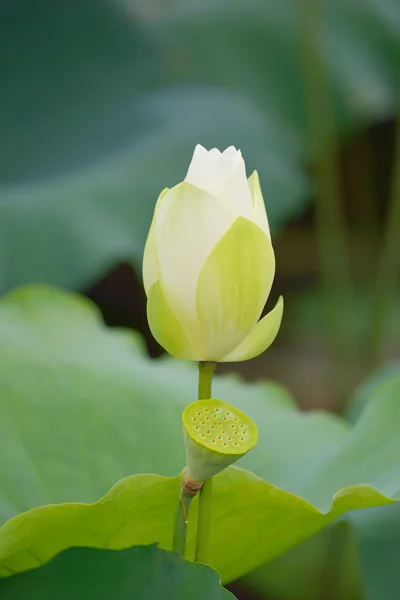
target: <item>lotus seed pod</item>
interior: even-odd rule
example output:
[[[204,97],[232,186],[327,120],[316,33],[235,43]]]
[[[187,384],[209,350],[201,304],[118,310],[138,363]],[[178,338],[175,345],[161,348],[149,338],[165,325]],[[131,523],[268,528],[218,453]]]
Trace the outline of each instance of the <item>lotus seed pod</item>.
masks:
[[[198,400],[187,406],[182,415],[186,452],[186,457],[189,477],[195,481],[202,481],[213,476],[235,462],[244,455],[256,444],[258,435],[257,427],[253,421],[240,410],[218,399]]]

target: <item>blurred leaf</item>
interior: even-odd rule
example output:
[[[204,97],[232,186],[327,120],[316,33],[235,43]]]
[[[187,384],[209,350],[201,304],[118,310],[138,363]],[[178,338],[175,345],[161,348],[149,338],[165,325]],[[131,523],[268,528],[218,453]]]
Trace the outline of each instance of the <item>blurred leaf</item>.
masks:
[[[0,51],[6,58],[0,74],[2,127],[0,146],[0,237],[1,241],[0,287],[4,289],[28,282],[46,282],[73,288],[88,284],[118,261],[134,259],[139,262],[156,197],[161,189],[183,180],[194,145],[199,142],[208,147],[234,144],[242,149],[249,170],[259,169],[271,224],[275,229],[305,206],[308,185],[302,166],[308,161],[306,150],[304,93],[298,40],[298,3],[273,0],[237,0],[164,2],[160,0],[124,1],[70,0],[60,5],[48,0],[7,0],[0,7]],[[397,12],[392,0],[366,2],[359,0],[331,0],[323,3],[327,66],[332,82],[337,128],[344,131],[386,116],[394,110],[397,67]]]
[[[158,600],[164,599],[183,600],[228,600],[235,597],[219,585],[219,576],[206,566],[187,562],[179,555],[162,551],[152,546],[117,551],[82,548],[72,548],[55,557],[49,564],[37,569],[5,579],[0,580],[0,593],[9,600],[18,600],[29,597],[30,600],[71,600],[86,600],[91,597],[100,600]]]
[[[304,140],[292,134],[307,135],[307,126],[300,30],[300,11],[316,10],[316,5],[305,1],[290,0],[283,3],[278,0],[204,0],[183,0],[172,4],[172,9],[164,11],[163,34],[174,50],[177,63],[177,79],[195,83],[209,83],[237,88],[257,99],[273,122],[304,148]],[[398,40],[400,25],[397,8],[392,0],[371,1],[355,0],[328,0],[321,4],[321,41],[320,50],[326,60],[325,66],[332,93],[336,125],[339,130],[378,118],[388,111],[396,112]]]
[[[348,516],[357,531],[360,571],[366,600],[392,600],[396,597],[400,588],[400,574],[399,570],[400,554],[400,507],[396,505],[392,507],[370,509],[365,511],[356,511]],[[357,391],[349,407],[348,416],[353,422],[362,417],[363,413],[371,403],[379,404],[383,402],[391,380],[400,378],[400,366],[395,363],[387,366],[373,376],[363,385]],[[396,425],[399,432],[400,422],[397,418]]]
[[[342,520],[325,529],[283,555],[263,566],[243,579],[239,584],[263,597],[267,594],[276,600],[321,600],[321,598],[332,598],[343,600],[361,600],[358,572],[357,554],[355,550],[355,544],[354,533],[348,523]],[[366,509],[360,513],[377,509]]]
[[[370,483],[386,495],[400,498],[400,473],[399,469],[400,443],[399,429],[400,417],[400,404],[398,400],[400,392],[400,377],[396,376],[386,381],[367,405],[355,424],[337,445],[325,453],[321,451],[317,460],[307,461],[307,468],[302,470],[302,477],[293,477],[290,481],[286,474],[275,477],[274,482],[287,489],[306,498],[319,507],[326,506],[326,498],[338,489],[354,483]],[[259,468],[256,473],[265,478],[268,473]]]
[[[320,600],[322,572],[330,531],[328,527],[284,554],[266,564],[243,578],[240,583],[245,589],[257,594],[279,600]]]
[[[379,402],[381,396],[380,391],[382,384],[393,378],[400,377],[400,364],[395,362],[387,365],[372,376],[357,389],[347,409],[346,414],[347,419],[352,423],[355,423],[363,412],[367,404],[374,401]]]
[[[33,5],[27,0],[4,3],[0,10],[0,48],[9,60],[0,74],[1,91],[0,106],[7,119],[4,124],[0,144],[1,175],[0,180],[0,230],[2,242],[1,287],[8,288],[23,282],[49,282],[69,287],[82,286],[124,257],[140,259],[157,196],[162,188],[176,184],[184,178],[194,146],[199,141],[208,146],[226,146],[234,143],[243,149],[250,169],[254,169],[260,156],[275,154],[268,167],[268,183],[279,203],[271,217],[272,225],[301,206],[306,182],[292,152],[274,149],[275,141],[269,138],[270,120],[251,98],[238,93],[206,86],[196,87],[173,84],[165,62],[163,44],[147,25],[109,3],[95,0],[71,0],[61,7],[48,0],[41,0]],[[260,175],[266,184],[265,167]]]
[[[194,366],[171,360],[152,361],[144,357],[138,338],[130,332],[107,330],[88,301],[47,288],[22,289],[3,299],[0,306],[0,453],[8,458],[0,476],[0,513],[3,521],[39,505],[72,502],[77,504],[42,507],[20,515],[4,525],[0,535],[0,554],[5,573],[35,566],[67,546],[86,545],[115,548],[159,542],[163,548],[170,548],[175,501],[180,487],[180,477],[168,479],[157,475],[139,475],[122,480],[99,502],[89,505],[77,503],[96,501],[119,479],[135,472],[158,471],[166,475],[178,472],[185,463],[180,420],[182,408],[193,399],[197,379]],[[306,539],[347,510],[387,503],[400,492],[399,378],[389,381],[380,401],[368,405],[353,429],[334,415],[300,413],[284,390],[275,384],[243,385],[235,378],[217,378],[214,393],[246,411],[257,423],[260,432],[259,443],[241,462],[272,483],[240,469],[230,469],[215,479],[214,492],[211,565],[219,571],[225,581],[232,580]],[[193,546],[193,530],[189,529],[189,542]]]
[[[400,505],[395,505],[391,507],[369,509],[365,511],[356,511],[351,519],[356,529],[358,540],[359,559],[365,600],[391,600],[397,598],[400,587],[400,575],[399,571],[400,557]]]
[[[340,595],[341,600],[355,600],[358,586],[356,573],[345,574],[356,559],[364,600],[392,600],[400,587],[400,577],[398,567],[400,556],[400,518],[399,505],[352,511],[345,517],[354,527],[356,539],[344,545],[341,552],[348,557],[337,577],[342,585],[346,577],[349,588]],[[244,584],[262,593],[273,590],[279,600],[306,600],[319,599],[323,588],[326,568],[331,558],[326,552],[329,542],[330,530],[326,530],[317,536],[246,577]],[[348,416],[353,424],[368,418],[371,440],[375,437],[377,460],[380,461],[379,452],[381,445],[386,444],[386,452],[390,452],[390,431],[386,439],[379,437],[378,432],[386,432],[377,415],[384,413],[384,404],[387,397],[399,394],[399,365],[391,364],[381,370],[360,386],[348,408]],[[355,457],[353,447],[350,451],[353,460],[359,465],[366,457]],[[400,418],[396,417],[393,423],[393,429],[399,429]],[[296,493],[303,493],[297,486]],[[376,427],[372,424],[377,416]]]

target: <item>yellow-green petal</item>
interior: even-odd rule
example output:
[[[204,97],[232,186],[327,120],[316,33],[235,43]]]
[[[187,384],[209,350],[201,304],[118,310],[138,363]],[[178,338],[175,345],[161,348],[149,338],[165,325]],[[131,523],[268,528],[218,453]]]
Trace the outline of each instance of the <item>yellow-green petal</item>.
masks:
[[[190,335],[193,344],[200,353],[202,346],[202,334],[198,323],[196,303],[196,291],[200,272],[212,250],[228,229],[234,220],[233,216],[229,214],[218,200],[205,191],[187,182],[183,182],[169,190],[156,213],[155,225],[157,250],[160,269],[160,277],[165,295],[171,308]]]
[[[282,296],[280,297],[274,309],[259,321],[244,340],[240,343],[238,347],[220,361],[223,362],[236,362],[248,360],[257,356],[266,350],[273,342],[279,330],[282,318],[284,305]]]
[[[257,171],[254,171],[250,177],[248,178],[248,182],[250,190],[253,207],[252,220],[271,238],[268,220],[263,197],[260,185],[259,178]]]
[[[234,350],[254,326],[258,320],[270,291],[275,271],[275,258],[270,239],[256,224],[240,216],[215,246],[206,261],[200,274],[197,290],[197,309],[199,322],[204,336],[204,355],[201,360],[213,360],[217,361]]]
[[[149,289],[147,304],[147,316],[151,332],[160,345],[169,353],[175,357],[185,360],[195,360],[189,339],[182,325],[173,312],[167,302],[159,280]]]
[[[155,212],[154,213],[152,221],[146,242],[143,259],[143,281],[146,294],[147,294],[154,283],[160,279],[159,272],[159,266],[155,235]],[[156,211],[162,199],[168,191],[166,187],[159,195],[156,205],[155,210]]]

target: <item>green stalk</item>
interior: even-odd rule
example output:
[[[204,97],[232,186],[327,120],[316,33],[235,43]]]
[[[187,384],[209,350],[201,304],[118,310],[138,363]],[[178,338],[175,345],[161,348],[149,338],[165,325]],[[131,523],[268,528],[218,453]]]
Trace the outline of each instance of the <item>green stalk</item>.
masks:
[[[325,547],[324,558],[324,562],[321,570],[320,589],[317,598],[321,600],[335,600],[350,597],[355,600],[362,600],[363,595],[361,589],[361,584],[358,570],[356,540],[355,531],[352,525],[348,522],[343,520],[335,523],[327,533],[328,539]]]
[[[209,545],[211,522],[212,490],[212,478],[210,478],[205,480],[199,494],[198,523],[195,557],[195,561],[207,564]]]
[[[212,380],[214,372],[216,367],[216,363],[212,362],[199,362],[198,369],[199,367],[198,392],[198,400],[206,399],[210,399],[212,392]]]
[[[338,153],[330,86],[325,64],[325,52],[323,30],[323,0],[303,0],[300,4],[300,51],[302,60],[306,108],[308,117],[309,151],[315,167],[317,192],[315,211],[316,228],[326,333],[335,367],[332,382],[338,396],[342,399],[349,384],[346,380],[353,357],[352,341],[349,335],[345,317],[349,295],[353,292],[350,269],[350,257],[337,160]]]
[[[212,496],[212,478],[205,480],[199,494],[198,519],[197,534],[195,556],[195,562],[207,563],[210,533]],[[212,379],[216,367],[216,363],[208,362],[199,362],[198,400],[202,400],[211,398],[212,390]]]
[[[369,345],[371,354],[370,368],[375,368],[378,361],[385,330],[387,316],[396,297],[400,265],[399,241],[400,237],[400,118],[397,125],[392,174],[392,185],[390,203],[387,219],[387,224],[381,257],[379,262],[374,301],[372,307],[370,341]]]
[[[188,517],[190,505],[193,495],[188,495],[182,486],[181,492],[178,497],[176,508],[174,525],[173,546],[172,548],[174,552],[179,552],[183,555],[185,555],[186,538]]]
[[[190,505],[194,495],[187,492],[183,484],[177,500],[174,523],[173,542],[172,548],[174,552],[179,552],[183,555],[185,555],[187,527]],[[205,481],[200,491],[198,523],[198,538],[196,548],[196,560],[199,551],[201,556],[204,556],[208,546],[210,524],[212,479]],[[212,378],[216,367],[216,363],[210,362],[199,362],[198,399],[207,399],[211,398]]]

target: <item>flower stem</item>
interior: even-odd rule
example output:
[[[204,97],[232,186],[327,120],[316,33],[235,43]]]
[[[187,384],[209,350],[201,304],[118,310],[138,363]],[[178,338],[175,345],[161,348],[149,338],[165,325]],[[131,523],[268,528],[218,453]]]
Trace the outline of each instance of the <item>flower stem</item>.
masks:
[[[316,231],[319,259],[323,305],[327,340],[330,346],[335,371],[332,375],[332,388],[342,403],[352,382],[348,380],[349,366],[354,360],[354,342],[349,335],[349,329],[345,318],[348,302],[353,296],[353,288],[350,269],[350,253],[348,243],[348,233],[343,203],[338,164],[338,142],[335,130],[331,83],[326,70],[326,40],[324,36],[323,9],[323,0],[303,0],[299,3],[300,13],[300,52],[303,72],[309,153],[315,167],[317,196],[315,209]]]
[[[205,480],[199,494],[198,523],[195,557],[195,561],[207,564],[210,534],[211,518],[212,492],[212,478]]]
[[[188,518],[191,501],[197,492],[196,486],[196,482],[190,482],[189,490],[185,484],[189,481],[185,477],[177,500],[175,515],[172,550],[185,555],[187,528]],[[204,556],[204,548],[207,549],[208,543],[210,524],[211,496],[211,480],[207,480],[204,484],[207,489],[204,495],[202,487],[200,491],[198,526],[198,531],[201,537],[200,548],[201,556]],[[198,399],[208,399],[211,397],[212,379],[216,366],[215,362],[199,362]],[[196,558],[198,553],[198,546],[199,542],[196,543]]]
[[[186,538],[188,517],[190,505],[193,495],[189,495],[185,490],[183,486],[177,500],[174,525],[173,546],[172,548],[174,552],[179,552],[183,555],[185,555]]]
[[[195,562],[207,563],[209,543],[211,519],[212,489],[212,478],[205,480],[199,494],[198,519],[196,547],[195,554]],[[212,379],[216,367],[216,363],[210,362],[199,362],[198,400],[211,398],[212,392]]]
[[[375,368],[379,362],[379,356],[387,325],[387,319],[396,296],[400,266],[399,240],[400,234],[400,119],[396,125],[396,132],[392,174],[391,195],[385,235],[378,270],[371,320],[371,329],[369,345],[371,355],[370,368]]]
[[[210,399],[212,391],[212,380],[214,372],[216,367],[216,363],[212,362],[199,362],[199,368],[198,391],[198,400],[206,399]]]

